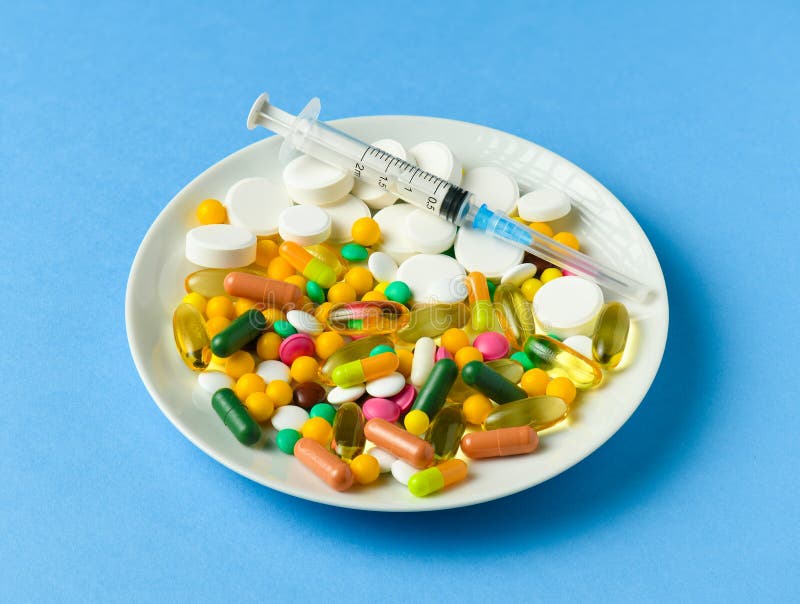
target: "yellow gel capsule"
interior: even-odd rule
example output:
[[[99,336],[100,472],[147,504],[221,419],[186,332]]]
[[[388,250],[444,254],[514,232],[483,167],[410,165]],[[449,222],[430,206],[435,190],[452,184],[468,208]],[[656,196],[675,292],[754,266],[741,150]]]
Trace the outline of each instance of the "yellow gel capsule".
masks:
[[[453,328],[460,328],[467,324],[470,315],[469,310],[465,304],[460,302],[451,304],[445,303],[417,304],[410,312],[407,325],[398,331],[397,336],[405,342],[415,342],[424,336],[434,338]]]
[[[592,350],[594,358],[602,367],[613,368],[618,365],[622,357],[627,341],[630,323],[629,315],[626,307],[621,302],[612,302],[605,305],[598,317],[592,339]]]
[[[566,418],[569,408],[565,401],[558,397],[542,395],[531,397],[497,406],[488,415],[484,424],[486,430],[524,426],[529,426],[538,432],[554,425]]]
[[[210,340],[207,334],[205,323],[202,315],[196,307],[188,303],[181,303],[175,310],[173,316],[173,333],[177,348],[185,364],[194,371],[201,371],[205,369],[211,360]]]
[[[594,361],[565,346],[559,341],[547,336],[537,334],[528,338],[524,346],[525,353],[535,361],[537,365],[552,377],[566,377],[578,388],[592,388],[601,383],[603,375],[600,366]]]
[[[376,355],[341,365],[332,372],[332,379],[335,384],[343,388],[354,386],[358,384],[389,375],[397,369],[399,362],[397,355],[393,352],[385,352]]]
[[[515,348],[520,349],[528,337],[535,333],[535,324],[530,301],[525,297],[520,289],[513,284],[507,283],[499,286],[495,292],[494,301],[500,326],[509,341]]]
[[[207,298],[211,298],[217,296],[226,296],[227,293],[224,288],[224,281],[226,276],[234,270],[234,269],[201,269],[190,274],[186,277],[184,282],[185,290],[189,293],[195,292]],[[249,267],[235,269],[238,272],[242,272],[264,276],[267,274],[257,267]]]
[[[461,438],[466,428],[466,424],[460,407],[456,405],[446,405],[435,416],[428,427],[425,438],[433,447],[435,462],[441,462],[453,458],[459,449]]]

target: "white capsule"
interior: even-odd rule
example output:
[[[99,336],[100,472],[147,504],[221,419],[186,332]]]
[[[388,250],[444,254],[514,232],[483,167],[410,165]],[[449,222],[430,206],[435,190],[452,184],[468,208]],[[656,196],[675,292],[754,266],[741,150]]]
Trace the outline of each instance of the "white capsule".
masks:
[[[375,457],[379,464],[381,473],[386,473],[391,472],[392,465],[398,458],[383,449],[376,447],[372,447],[367,453]]]
[[[427,379],[435,363],[435,357],[436,345],[433,339],[429,337],[423,337],[418,339],[415,345],[410,376],[411,383],[418,388],[422,387]]]
[[[410,479],[413,475],[420,471],[418,468],[416,468],[405,461],[401,459],[398,459],[392,463],[391,468],[392,476],[399,482],[405,486],[407,486]]]

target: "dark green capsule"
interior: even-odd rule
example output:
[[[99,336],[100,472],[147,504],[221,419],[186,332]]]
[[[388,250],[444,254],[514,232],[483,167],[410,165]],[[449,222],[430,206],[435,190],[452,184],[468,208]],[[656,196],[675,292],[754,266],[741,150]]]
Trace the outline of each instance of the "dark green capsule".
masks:
[[[232,389],[224,388],[215,392],[212,398],[212,407],[223,422],[238,440],[243,444],[249,446],[257,442],[261,436],[261,428],[250,416],[245,408]]]
[[[411,410],[419,410],[424,412],[431,419],[438,413],[445,403],[448,393],[458,377],[458,367],[452,359],[442,359],[436,362],[430,374],[419,392]]]
[[[489,398],[499,404],[506,403],[528,397],[527,393],[512,382],[499,373],[480,361],[473,361],[466,364],[462,370],[462,378],[466,384],[473,387]]]
[[[211,350],[218,357],[228,357],[256,338],[267,329],[267,322],[263,314],[258,310],[250,309],[236,319],[222,331],[211,339]]]

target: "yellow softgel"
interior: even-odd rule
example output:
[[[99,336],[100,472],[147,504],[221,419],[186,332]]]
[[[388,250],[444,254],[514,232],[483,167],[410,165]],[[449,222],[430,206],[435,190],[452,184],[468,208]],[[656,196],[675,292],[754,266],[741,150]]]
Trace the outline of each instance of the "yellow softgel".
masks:
[[[430,421],[426,413],[420,410],[411,410],[406,416],[404,420],[404,425],[407,431],[415,435],[421,435],[425,433],[428,428]]]
[[[223,204],[219,201],[215,199],[206,199],[198,205],[196,212],[197,217],[201,224],[205,225],[214,224],[222,224],[227,222],[227,211]]]
[[[347,282],[340,282],[333,285],[328,291],[327,298],[328,302],[335,303],[347,303],[356,301],[357,297],[355,288]]]
[[[569,406],[574,401],[577,392],[574,384],[567,377],[555,377],[547,385],[545,394],[549,396],[554,396],[560,398]]]
[[[546,372],[538,368],[527,370],[523,375],[519,386],[530,396],[539,396],[545,394],[550,378]]]
[[[565,245],[577,251],[580,249],[579,239],[571,232],[559,232],[553,236],[553,239],[564,245]]]
[[[345,343],[342,337],[339,333],[330,331],[331,332],[324,332],[317,337],[315,341],[315,348],[317,356],[322,360],[326,360],[335,352],[344,346]]]
[[[199,293],[195,292],[191,292],[182,298],[182,302],[190,304],[196,308],[202,314],[204,314],[206,309],[207,303],[207,299]]]
[[[357,296],[362,296],[371,290],[374,280],[370,271],[363,267],[355,267],[346,272],[344,279],[346,283],[352,286],[355,291]]]
[[[259,357],[263,360],[276,360],[279,356],[279,349],[282,339],[276,332],[267,332],[258,337],[256,350]]]
[[[354,222],[351,228],[351,232],[354,242],[366,247],[374,245],[380,240],[381,234],[379,223],[370,217],[362,217]]]
[[[537,291],[541,288],[543,284],[540,279],[534,278],[529,278],[523,282],[520,286],[520,290],[523,295],[528,301],[532,301]]]
[[[267,268],[267,275],[269,278],[282,281],[295,274],[295,270],[287,260],[280,256],[271,259]]]
[[[240,377],[239,377],[234,387],[234,391],[239,399],[243,401],[251,394],[257,392],[264,392],[266,388],[266,384],[263,378],[259,375],[255,373],[246,373]]]
[[[319,370],[319,364],[313,357],[307,356],[300,356],[292,362],[290,372],[291,378],[300,383],[311,382],[317,378]]]
[[[546,269],[540,274],[540,279],[543,285],[547,283],[563,276],[562,272],[559,268],[551,267]]]
[[[380,474],[380,465],[377,459],[371,455],[367,454],[360,454],[353,459],[350,463],[350,468],[356,482],[363,485],[369,484],[375,481]]]
[[[458,350],[454,355],[454,359],[459,369],[463,369],[466,364],[472,361],[483,361],[484,359],[483,354],[476,348],[472,346],[467,346]]]
[[[322,417],[314,417],[307,420],[303,425],[301,429],[302,437],[311,438],[326,447],[332,438],[332,425]]]
[[[468,423],[475,425],[481,425],[492,410],[493,406],[489,398],[482,394],[475,394],[470,396],[463,402],[462,411],[464,418]]]
[[[263,422],[269,419],[273,414],[275,406],[274,402],[268,395],[263,392],[254,392],[245,399],[243,403],[251,417],[258,422]]]
[[[255,263],[267,268],[272,260],[278,257],[278,246],[276,242],[269,239],[259,239],[257,243]]]
[[[209,319],[206,323],[206,330],[209,338],[212,338],[226,328],[232,321],[226,317],[222,316],[217,316]]]
[[[441,345],[452,354],[455,354],[457,351],[470,345],[470,339],[466,332],[462,329],[454,327],[446,330],[441,337]]]
[[[266,387],[266,393],[274,403],[276,407],[287,405],[291,403],[293,398],[293,391],[289,383],[281,380],[272,380]]]
[[[225,317],[230,320],[234,319],[236,317],[236,313],[234,305],[231,299],[225,296],[214,296],[207,301],[205,312],[207,317],[210,319],[214,317]]]
[[[255,365],[254,359],[252,357],[247,351],[238,351],[226,358],[224,363],[225,371],[229,376],[237,380],[245,374],[253,372]]]

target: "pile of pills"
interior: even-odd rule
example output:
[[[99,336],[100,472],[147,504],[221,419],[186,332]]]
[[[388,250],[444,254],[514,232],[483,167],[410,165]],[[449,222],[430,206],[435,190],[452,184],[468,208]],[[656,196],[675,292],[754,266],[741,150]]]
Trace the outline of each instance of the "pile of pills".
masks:
[[[607,372],[618,367],[626,345],[630,321],[626,307],[619,302],[606,300],[597,284],[564,272],[505,243],[454,225],[353,179],[352,175],[303,155],[285,166],[282,184],[255,176],[233,184],[223,202],[208,198],[196,207],[199,224],[186,234],[186,258],[198,268],[185,278],[186,295],[173,313],[176,348],[187,366],[198,373],[198,385],[227,429],[245,446],[275,446],[295,458],[335,490],[370,484],[388,472],[415,496],[426,496],[465,479],[472,460],[533,453],[538,447],[539,434],[567,418],[580,390],[598,387]],[[497,166],[463,170],[459,159],[442,143],[428,140],[408,149],[388,138],[375,144],[475,193],[480,200],[576,250],[581,246],[572,232],[554,233],[550,223],[569,214],[572,200],[561,192],[541,188],[522,194],[512,175]]]

